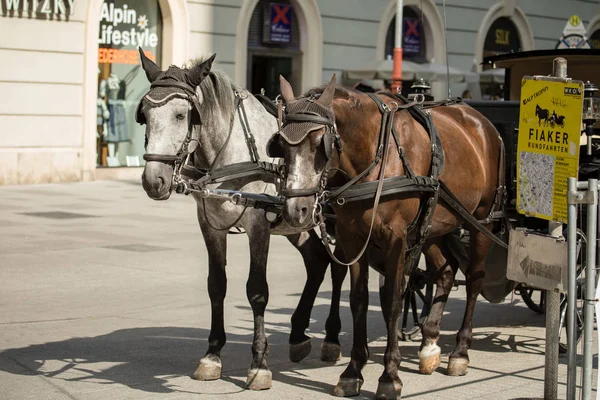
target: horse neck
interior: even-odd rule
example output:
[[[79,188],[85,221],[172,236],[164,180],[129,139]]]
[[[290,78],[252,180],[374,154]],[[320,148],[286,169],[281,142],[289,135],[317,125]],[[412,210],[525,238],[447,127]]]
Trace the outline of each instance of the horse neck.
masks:
[[[342,151],[340,157],[337,158],[339,165],[335,166],[346,173],[350,177],[356,176],[370,165],[374,159],[376,155],[380,129],[380,118],[372,118],[366,117],[380,115],[376,104],[366,96],[360,98],[361,104],[361,113],[351,109],[350,103],[343,99],[335,99],[332,106],[334,112],[337,131],[340,136],[342,143]],[[332,160],[332,166],[333,168],[336,160]]]
[[[347,101],[334,101],[333,106],[338,132],[342,141],[342,151],[338,160],[332,160],[332,166],[337,161],[339,169],[345,172],[348,177],[352,178],[371,166],[376,156],[380,139],[382,115],[374,101],[366,96],[361,97],[361,112],[353,111]],[[397,135],[406,157],[412,166],[416,166],[419,171],[427,168],[427,160],[419,153],[428,153],[430,146],[427,135],[418,132],[417,124],[407,110],[403,110],[395,113],[393,117]],[[389,141],[388,160],[386,167],[386,175],[404,175],[404,166],[398,156],[394,139],[390,133]],[[379,171],[379,166],[375,166],[374,171]],[[368,176],[374,176],[372,171]]]
[[[217,166],[232,164],[252,160],[239,113],[234,107],[231,114],[227,115],[219,112],[204,121],[199,134],[199,145],[196,149],[194,156],[195,165],[199,168],[208,168],[212,166],[218,155],[222,152]],[[260,160],[266,160],[266,144],[271,135],[277,130],[277,120],[249,93],[248,97],[243,100],[243,104],[248,121],[249,130],[254,137]]]

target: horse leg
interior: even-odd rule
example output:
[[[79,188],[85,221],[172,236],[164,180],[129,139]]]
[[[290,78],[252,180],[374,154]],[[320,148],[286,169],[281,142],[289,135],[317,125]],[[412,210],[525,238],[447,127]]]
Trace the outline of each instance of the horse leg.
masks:
[[[350,303],[353,320],[353,346],[351,352],[351,359],[348,366],[341,375],[337,385],[334,389],[333,395],[341,397],[356,396],[360,394],[360,390],[364,380],[361,372],[369,357],[369,353],[367,343],[367,312],[369,299],[368,286],[368,279],[369,269],[367,257],[363,255],[359,261],[350,266],[351,285],[350,298]],[[339,231],[339,241],[344,245],[344,253],[347,259],[353,259],[357,254],[357,249],[360,249],[362,244],[357,242],[351,234]]]
[[[341,346],[339,340],[339,334],[341,330],[340,307],[341,291],[343,282],[347,274],[348,267],[331,261],[332,293],[330,312],[325,324],[326,336],[321,348],[321,360],[327,362],[334,362],[340,360],[342,356],[341,351]],[[334,253],[336,258],[341,260],[344,256],[341,246],[336,246]]]
[[[384,370],[379,379],[375,399],[400,399],[403,386],[402,382],[398,375],[398,370],[401,360],[401,355],[398,343],[398,319],[402,309],[403,291],[403,272],[405,259],[406,241],[403,237],[394,236],[394,238],[390,243],[390,248],[386,255],[385,272],[385,280],[383,288],[384,300],[382,304],[382,308],[387,330],[387,344],[384,356]]]
[[[440,328],[440,324],[444,309],[451,290],[456,272],[458,268],[458,262],[444,243],[443,238],[426,244],[424,251],[428,261],[428,265],[435,269],[436,287],[436,293],[429,313],[421,328],[422,334],[422,340],[419,351],[419,372],[423,374],[430,374],[434,372],[440,364],[440,358],[441,350],[437,343],[439,339]]]
[[[252,390],[258,390],[269,389],[272,385],[272,374],[267,365],[268,343],[264,328],[264,314],[269,298],[269,293],[266,274],[267,260],[270,241],[269,227],[261,216],[257,215],[246,228],[250,246],[250,269],[246,287],[247,296],[253,312],[254,322],[254,335],[252,347],[253,360],[247,376],[246,387]]]
[[[287,236],[287,238],[299,251],[303,259],[306,268],[307,278],[304,288],[297,307],[291,318],[291,331],[289,341],[289,357],[292,362],[298,362],[305,358],[311,351],[311,338],[306,335],[305,332],[309,325],[311,312],[319,289],[324,279],[325,273],[330,259],[325,249],[314,232],[303,232],[303,233]]]
[[[449,357],[448,368],[448,375],[455,376],[465,375],[467,373],[469,360],[468,353],[472,340],[472,322],[473,314],[476,302],[482,287],[485,275],[485,262],[487,254],[491,244],[491,240],[482,233],[473,229],[470,232],[470,262],[466,272],[466,289],[467,295],[465,312],[462,326],[458,332],[456,341],[457,343],[456,347]]]
[[[203,215],[199,206],[198,211],[201,229],[208,253],[209,259],[208,291],[211,303],[211,327],[209,337],[209,346],[206,354],[202,357],[196,370],[193,375],[193,378],[199,380],[214,380],[219,379],[221,375],[222,365],[220,358],[220,351],[226,342],[226,338],[224,326],[224,309],[223,305],[227,289],[226,264],[226,251],[227,243],[226,236],[227,232],[216,231],[203,222]]]

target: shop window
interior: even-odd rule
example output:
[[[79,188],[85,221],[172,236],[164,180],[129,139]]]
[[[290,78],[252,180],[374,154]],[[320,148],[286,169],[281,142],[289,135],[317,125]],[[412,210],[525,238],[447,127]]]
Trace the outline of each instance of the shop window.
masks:
[[[426,41],[424,36],[423,17],[411,7],[403,7],[403,34],[402,38],[403,56],[403,60],[407,60],[419,63],[427,63],[426,50]],[[386,35],[385,54],[386,58],[393,58],[393,53],[395,45],[396,18],[394,17],[390,24]]]
[[[259,0],[253,12],[249,28],[247,45],[248,49],[247,82],[252,93],[258,93],[263,89],[268,97],[275,98],[279,93],[279,75],[283,75],[291,84],[296,91],[300,90],[301,84],[302,58],[300,26],[296,15],[298,11],[289,0]]]
[[[148,91],[148,83],[139,61],[138,45],[142,47],[149,58],[161,66],[162,32],[162,17],[158,0],[105,0],[101,9],[100,19],[98,61],[97,130],[97,165],[110,167],[143,165],[145,126],[137,124],[134,117],[135,110],[141,98]]]
[[[504,17],[500,17],[493,22],[487,34],[484,45],[483,58],[504,53],[521,51],[521,40],[516,26],[510,18]],[[488,83],[481,83],[481,88],[482,98],[486,100],[496,100],[504,98],[503,85],[492,81]],[[483,71],[493,68],[493,66],[485,63],[482,67]]]

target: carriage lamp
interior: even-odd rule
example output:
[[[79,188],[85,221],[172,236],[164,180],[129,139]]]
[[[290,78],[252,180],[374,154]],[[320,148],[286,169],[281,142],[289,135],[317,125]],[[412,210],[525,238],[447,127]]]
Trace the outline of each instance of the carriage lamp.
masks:
[[[415,101],[419,103],[423,103],[425,101],[433,101],[434,99],[431,93],[431,84],[427,81],[422,78],[418,78],[411,86],[411,91],[408,95],[408,98]]]
[[[600,90],[596,84],[587,81],[584,85],[584,94],[582,115],[582,119],[585,125],[585,131],[587,138],[587,155],[592,155],[592,144],[593,126],[600,118]]]

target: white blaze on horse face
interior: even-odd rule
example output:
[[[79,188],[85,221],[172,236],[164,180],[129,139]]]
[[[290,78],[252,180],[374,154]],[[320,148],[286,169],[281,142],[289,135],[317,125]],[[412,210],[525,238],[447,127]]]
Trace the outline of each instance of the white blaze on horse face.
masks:
[[[191,105],[188,100],[176,98],[169,101],[164,106],[147,108],[145,112],[146,120],[146,133],[148,140],[148,144],[146,149],[146,153],[153,154],[174,155],[178,152],[188,133],[190,113],[192,109]]]
[[[322,171],[317,171],[315,168],[315,160],[317,153],[310,138],[307,138],[299,144],[293,147],[294,152],[292,157],[287,157],[290,159],[286,179],[286,187],[289,189],[305,189],[318,188],[320,184],[320,180]]]

